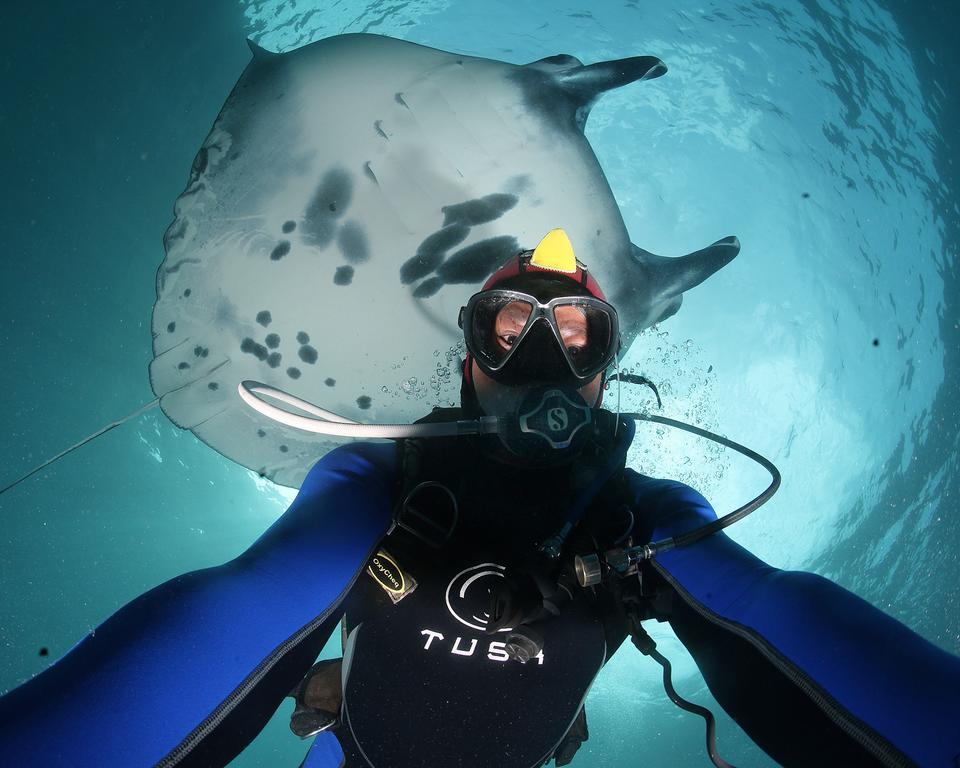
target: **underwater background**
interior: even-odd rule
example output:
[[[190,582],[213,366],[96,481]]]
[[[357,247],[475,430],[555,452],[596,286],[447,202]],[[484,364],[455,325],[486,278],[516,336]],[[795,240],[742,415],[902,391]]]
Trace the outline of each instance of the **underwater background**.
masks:
[[[0,113],[0,350],[0,488],[85,436],[153,400],[146,369],[152,357],[150,321],[163,236],[199,145],[250,56],[245,37],[271,50],[287,50],[339,32],[377,32],[452,51],[522,63],[563,52],[591,61],[656,54],[670,67],[666,77],[609,92],[595,105],[586,129],[634,239],[656,253],[678,256],[726,234],[739,235],[743,251],[732,264],[687,294],[679,314],[639,336],[622,363],[659,383],[665,414],[702,424],[768,455],[784,473],[783,487],[771,503],[728,533],[774,566],[816,570],[881,607],[942,648],[960,654],[960,537],[958,451],[960,372],[957,171],[952,160],[960,117],[951,91],[960,67],[950,36],[960,18],[956,4],[897,0],[722,2],[427,0],[360,2],[358,1],[22,3],[4,15]],[[283,511],[293,495],[219,455],[152,409],[0,495],[0,691],[42,670],[126,601],[170,577],[236,557]],[[586,704],[591,734],[573,765],[706,766],[702,721],[672,707],[660,686],[658,668],[626,645],[599,677]],[[695,440],[642,426],[630,462],[636,469],[692,483],[723,513],[762,490],[763,471]],[[717,713],[720,753],[739,766],[773,765],[716,706],[688,656],[666,627],[652,627],[660,647],[675,663],[677,689]],[[297,765],[308,747],[287,730],[290,699],[234,766]],[[624,389],[624,407],[647,407],[644,395]]]

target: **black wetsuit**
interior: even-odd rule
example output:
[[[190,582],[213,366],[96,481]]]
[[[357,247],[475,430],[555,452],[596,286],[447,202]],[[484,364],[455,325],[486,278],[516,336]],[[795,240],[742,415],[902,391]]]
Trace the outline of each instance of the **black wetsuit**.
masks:
[[[348,635],[344,723],[338,730],[354,760],[360,745],[377,768],[484,766],[525,768],[549,756],[576,715],[593,674],[625,637],[619,605],[607,588],[583,592],[555,618],[543,620],[543,663],[504,661],[499,637],[468,626],[483,615],[483,580],[500,581],[496,573],[460,572],[487,563],[524,568],[535,543],[552,530],[585,463],[579,460],[567,471],[543,474],[496,468],[440,442],[436,471],[463,504],[452,538],[440,551],[403,539],[394,525],[394,508],[405,478],[394,444],[356,442],[330,452],[312,468],[290,508],[246,552],[228,563],[171,579],[123,607],[45,671],[0,698],[0,759],[8,765],[102,767],[224,765],[244,749],[310,668],[346,608]],[[815,574],[777,570],[758,559],[720,532],[689,546],[658,554],[643,570],[651,615],[668,619],[693,656],[717,700],[763,749],[786,766],[923,766],[955,768],[960,758],[960,659],[943,651],[856,596]],[[678,536],[717,518],[707,501],[690,487],[625,471],[604,489],[568,542],[568,553],[605,546],[632,529],[637,544]],[[388,549],[419,584],[396,605],[367,572],[380,548]],[[315,737],[305,765],[339,768],[345,757],[332,732]],[[624,738],[643,740],[633,723],[623,722]]]
[[[525,664],[510,659],[504,649],[505,631],[489,633],[489,589],[537,559],[537,546],[560,528],[572,493],[570,470],[519,470],[507,467],[474,451],[468,441],[431,441],[419,480],[441,482],[456,496],[459,515],[448,542],[438,549],[399,527],[383,542],[377,562],[356,586],[347,601],[343,725],[338,734],[351,766],[540,766],[551,757],[581,712],[583,701],[596,674],[626,636],[625,625],[606,596],[591,590],[575,590],[574,598],[557,617],[537,623],[544,636],[543,652]],[[416,581],[415,588],[395,603],[390,578]],[[427,510],[428,501],[416,505],[432,519],[450,520],[447,510]],[[433,492],[432,502],[444,506],[444,493]],[[437,533],[423,525],[426,538]]]

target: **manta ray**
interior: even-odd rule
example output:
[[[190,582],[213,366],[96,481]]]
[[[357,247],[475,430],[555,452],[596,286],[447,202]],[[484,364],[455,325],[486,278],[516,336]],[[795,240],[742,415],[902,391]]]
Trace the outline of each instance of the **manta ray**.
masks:
[[[572,55],[558,55],[523,65],[451,53],[380,35],[348,34],[328,38],[279,55],[251,43],[252,58],[227,99],[195,159],[164,240],[165,257],[157,272],[150,379],[165,415],[222,454],[280,484],[297,488],[311,465],[337,442],[275,424],[247,408],[237,396],[237,383],[252,378],[357,421],[410,422],[455,396],[459,381],[458,310],[496,267],[558,226],[567,230],[579,258],[588,265],[620,314],[625,349],[642,330],[676,313],[685,292],[734,259],[740,247],[735,236],[676,259],[657,256],[632,243],[601,167],[583,132],[591,107],[605,91],[665,74],[666,66],[656,57],[642,56],[585,65]]]

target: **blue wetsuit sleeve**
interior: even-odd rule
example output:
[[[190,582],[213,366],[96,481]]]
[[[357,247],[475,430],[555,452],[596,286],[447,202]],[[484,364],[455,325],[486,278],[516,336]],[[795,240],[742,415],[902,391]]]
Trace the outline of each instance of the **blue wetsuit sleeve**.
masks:
[[[657,556],[651,565],[675,596],[670,622],[697,662],[717,700],[763,749],[784,765],[914,765],[956,768],[960,754],[960,659],[942,650],[852,593],[813,573],[776,570],[719,532],[691,546]],[[635,506],[645,521],[649,540],[655,541],[689,531],[717,517],[709,503],[689,486],[628,473]]]
[[[391,523],[394,484],[397,474],[396,445],[355,443],[330,452],[312,469],[291,506],[245,553],[224,565],[189,573],[164,583],[123,607],[46,671],[0,698],[0,754],[5,764],[20,766],[149,766],[224,765],[253,739],[285,696],[308,669],[341,616],[340,603]]]

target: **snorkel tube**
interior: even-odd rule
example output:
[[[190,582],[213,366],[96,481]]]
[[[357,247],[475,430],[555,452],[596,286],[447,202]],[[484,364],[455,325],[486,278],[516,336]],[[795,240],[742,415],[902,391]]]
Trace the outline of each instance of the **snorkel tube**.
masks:
[[[246,380],[238,385],[239,396],[253,409],[276,422],[305,431],[332,436],[373,439],[391,439],[496,435],[509,446],[536,444],[541,450],[570,450],[579,432],[590,423],[590,409],[562,388],[547,388],[536,391],[521,403],[517,414],[510,416],[485,416],[477,419],[415,424],[363,424],[341,416],[281,390],[256,381]],[[659,541],[600,553],[580,555],[575,558],[575,568],[578,580],[583,587],[592,586],[609,577],[626,577],[636,574],[641,563],[667,551],[688,546],[741,520],[767,502],[780,486],[781,476],[775,465],[757,452],[718,434],[671,418],[638,412],[619,414],[622,418],[659,424],[684,431],[713,441],[738,452],[759,464],[771,474],[771,482],[765,490],[745,504],[717,519],[683,534]],[[303,412],[298,414],[269,402],[265,398],[284,403]],[[551,548],[559,555],[559,545]]]

